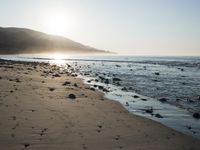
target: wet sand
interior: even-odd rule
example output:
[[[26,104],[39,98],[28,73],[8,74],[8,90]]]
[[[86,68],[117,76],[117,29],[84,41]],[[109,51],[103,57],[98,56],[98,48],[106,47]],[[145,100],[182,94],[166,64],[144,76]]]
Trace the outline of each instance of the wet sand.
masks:
[[[70,71],[59,71],[58,67],[43,63],[28,63],[5,61],[1,60],[0,63],[0,143],[0,149],[5,150],[66,150],[111,150],[115,149],[130,150],[147,150],[151,149],[156,150],[195,150],[199,149],[200,141],[191,137],[184,135],[148,119],[133,115],[128,112],[117,102],[105,99],[103,94],[87,85],[83,84],[82,80],[74,77],[75,73],[70,73]]]

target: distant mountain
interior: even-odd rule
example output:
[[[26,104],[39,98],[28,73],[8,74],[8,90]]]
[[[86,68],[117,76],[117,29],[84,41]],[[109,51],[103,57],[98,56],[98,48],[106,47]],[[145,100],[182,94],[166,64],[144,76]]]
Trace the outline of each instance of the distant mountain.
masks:
[[[101,50],[90,47],[73,41],[64,37],[51,35],[36,31],[28,29],[22,28],[14,28],[12,27],[8,28],[4,28],[0,27],[0,54],[20,54],[27,53],[25,54],[32,53],[46,53],[53,52],[74,53],[110,53],[107,51]]]

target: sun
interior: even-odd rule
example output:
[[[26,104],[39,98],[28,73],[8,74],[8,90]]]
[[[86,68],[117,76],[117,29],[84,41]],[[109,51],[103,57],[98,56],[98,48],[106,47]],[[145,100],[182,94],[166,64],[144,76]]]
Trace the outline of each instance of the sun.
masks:
[[[44,22],[44,27],[46,32],[50,34],[59,35],[65,35],[67,31],[68,30],[72,27],[71,22],[72,24],[72,19],[63,12],[52,12],[45,15]]]

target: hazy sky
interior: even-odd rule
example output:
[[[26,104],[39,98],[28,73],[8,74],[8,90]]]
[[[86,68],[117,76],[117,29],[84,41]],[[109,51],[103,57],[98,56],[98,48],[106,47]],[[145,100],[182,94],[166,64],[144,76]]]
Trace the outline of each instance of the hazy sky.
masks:
[[[6,27],[10,26],[31,28],[37,30],[53,34],[54,33],[62,35],[74,40],[100,49],[104,49],[118,52],[122,54],[151,55],[200,55],[200,0],[0,0],[0,26]]]

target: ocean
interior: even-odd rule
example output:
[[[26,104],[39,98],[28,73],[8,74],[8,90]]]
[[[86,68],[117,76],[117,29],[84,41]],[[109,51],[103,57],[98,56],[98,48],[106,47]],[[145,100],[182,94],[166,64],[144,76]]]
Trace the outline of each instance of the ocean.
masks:
[[[72,56],[61,60],[57,60],[39,55],[35,56],[27,55],[1,55],[0,58],[5,59],[27,61],[34,61],[56,63],[62,68],[65,68],[66,64],[70,64],[75,70],[79,77],[84,79],[85,83],[105,93],[105,97],[118,101],[131,113],[152,119],[180,132],[200,139],[200,119],[193,118],[193,113],[200,112],[200,57],[164,57],[130,56]]]

